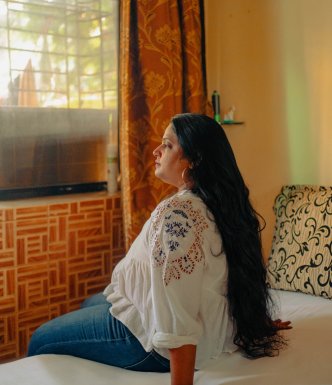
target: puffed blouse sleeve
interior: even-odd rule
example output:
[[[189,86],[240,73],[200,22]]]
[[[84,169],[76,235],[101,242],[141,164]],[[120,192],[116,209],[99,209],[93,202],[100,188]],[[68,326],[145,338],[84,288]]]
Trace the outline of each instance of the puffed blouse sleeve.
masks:
[[[153,316],[155,320],[155,333],[152,340],[154,348],[175,348],[188,344],[197,345],[202,334],[202,327],[199,316],[199,312],[201,296],[203,275],[205,262],[202,245],[204,238],[204,230],[208,227],[206,219],[200,208],[194,207],[192,200],[188,199],[183,200],[176,197],[158,206],[152,217],[149,241],[151,254],[151,261],[150,265],[151,271],[151,290],[153,309]]]

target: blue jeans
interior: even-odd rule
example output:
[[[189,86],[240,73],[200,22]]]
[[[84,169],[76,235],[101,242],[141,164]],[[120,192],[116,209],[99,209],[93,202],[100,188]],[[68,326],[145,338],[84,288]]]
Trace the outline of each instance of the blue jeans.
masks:
[[[32,336],[28,350],[28,356],[43,354],[57,354],[70,355],[87,359],[114,366],[136,371],[169,372],[170,368],[169,360],[161,356],[154,351],[146,352],[135,336],[119,321],[111,315],[109,311],[111,304],[107,302],[105,298],[101,293],[88,299],[82,304],[82,308],[76,311],[58,317],[44,324],[37,329]]]

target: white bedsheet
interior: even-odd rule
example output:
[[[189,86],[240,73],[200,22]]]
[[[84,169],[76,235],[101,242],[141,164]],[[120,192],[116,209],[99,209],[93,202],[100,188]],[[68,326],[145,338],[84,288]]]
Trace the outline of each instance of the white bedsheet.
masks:
[[[293,329],[285,332],[290,344],[278,357],[249,360],[242,357],[238,352],[231,354],[226,354],[217,360],[212,361],[206,368],[195,373],[195,385],[219,385],[223,384],[236,385],[332,385],[332,301],[321,298],[299,293],[272,291],[281,307],[280,316],[283,320],[291,320],[293,324]],[[0,385],[146,385],[170,385],[170,374],[143,373],[132,372],[69,356],[43,355],[23,359],[0,365]]]

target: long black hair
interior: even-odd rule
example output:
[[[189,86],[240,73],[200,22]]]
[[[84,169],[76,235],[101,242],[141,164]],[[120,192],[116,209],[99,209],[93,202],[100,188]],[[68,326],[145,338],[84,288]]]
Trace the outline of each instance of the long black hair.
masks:
[[[266,284],[266,270],[262,254],[259,219],[249,200],[249,193],[238,167],[233,151],[222,127],[210,117],[198,114],[185,113],[174,116],[171,122],[185,156],[191,164],[189,175],[193,182],[192,192],[202,199],[212,214],[221,236],[228,265],[228,299],[231,316],[235,323],[235,330],[234,343],[241,348],[245,355],[252,358],[276,355],[285,342],[282,337],[278,335],[277,328],[271,318],[272,304]]]

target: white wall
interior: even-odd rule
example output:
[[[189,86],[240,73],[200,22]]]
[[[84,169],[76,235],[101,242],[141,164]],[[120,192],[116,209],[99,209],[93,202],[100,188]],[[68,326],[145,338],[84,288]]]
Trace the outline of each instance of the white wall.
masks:
[[[332,71],[332,0],[205,0],[208,86],[210,95],[215,88],[221,93],[221,109],[226,109],[234,104],[236,108],[236,118],[245,121],[245,125],[225,127],[236,155],[240,168],[249,187],[254,205],[267,221],[267,227],[263,234],[263,244],[265,255],[269,255],[274,223],[272,207],[275,196],[285,183],[321,184],[332,185]]]

